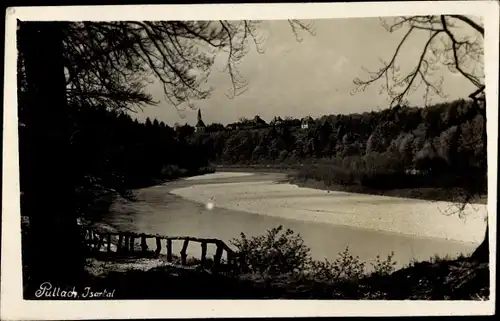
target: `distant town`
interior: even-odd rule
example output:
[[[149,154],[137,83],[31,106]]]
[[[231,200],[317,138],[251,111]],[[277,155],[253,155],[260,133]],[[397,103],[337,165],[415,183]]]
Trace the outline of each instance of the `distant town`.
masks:
[[[225,126],[218,123],[213,123],[208,125],[207,126],[203,120],[201,110],[198,108],[197,121],[194,127],[196,133],[212,132],[222,130],[260,129],[261,128],[281,126],[292,127],[299,127],[302,129],[308,129],[316,123],[316,120],[309,116],[304,117],[300,119],[289,117],[283,118],[279,116],[275,116],[269,123],[265,121],[258,115],[251,119],[243,118],[236,122],[230,123]],[[182,125],[175,123],[174,129]],[[325,121],[324,116],[321,121]]]

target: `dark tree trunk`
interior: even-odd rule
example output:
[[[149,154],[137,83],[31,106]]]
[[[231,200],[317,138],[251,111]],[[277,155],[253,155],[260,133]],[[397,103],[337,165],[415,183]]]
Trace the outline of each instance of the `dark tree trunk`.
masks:
[[[489,262],[489,229],[488,225],[487,225],[484,239],[477,249],[475,250],[471,256],[472,259],[478,261],[482,263],[486,263]]]
[[[37,288],[41,282],[51,282],[55,284],[72,284],[82,275],[84,264],[83,250],[80,232],[77,223],[74,202],[74,181],[71,171],[72,167],[70,147],[70,128],[63,60],[63,23],[55,22],[21,22],[18,31],[19,49],[23,55],[27,85],[27,103],[23,106],[27,133],[21,144],[27,152],[29,159],[22,155],[25,166],[19,170],[29,172],[29,178],[23,182],[24,202],[21,213],[30,217],[30,227],[26,241],[23,245],[23,258],[28,265],[28,273],[30,280],[29,289]],[[28,297],[34,293],[25,293]]]
[[[479,109],[479,113],[483,116],[484,122],[483,121],[482,136],[484,156],[484,160],[481,164],[481,170],[483,176],[484,174],[484,179],[477,185],[481,187],[478,194],[487,193],[488,175],[487,152],[487,146],[488,142],[487,137],[487,127],[486,108],[486,104],[485,97],[480,95],[484,92],[485,88],[484,86],[478,89],[475,93],[471,94],[469,97],[473,99],[475,106]],[[477,249],[474,252],[471,257],[473,259],[483,263],[489,262],[489,226],[487,220],[487,225],[484,239]]]

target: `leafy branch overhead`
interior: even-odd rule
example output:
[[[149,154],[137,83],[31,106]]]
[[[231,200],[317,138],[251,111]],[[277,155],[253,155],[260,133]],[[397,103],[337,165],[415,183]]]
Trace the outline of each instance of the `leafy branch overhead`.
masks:
[[[260,21],[125,21],[107,22],[85,21],[63,23],[64,35],[64,61],[67,83],[67,94],[70,101],[81,104],[105,105],[112,109],[131,109],[157,103],[144,88],[155,80],[161,84],[166,100],[176,107],[185,104],[191,107],[194,100],[207,98],[213,89],[205,85],[217,56],[222,53],[226,58],[224,70],[230,76],[231,86],[227,95],[232,98],[244,92],[247,83],[238,70],[238,65],[253,44],[259,53],[263,53],[265,38],[259,30]],[[299,31],[304,30],[313,34],[312,24],[290,19],[289,23],[295,35],[299,40]]]
[[[376,71],[367,71],[368,75],[367,79],[355,78],[354,83],[356,87],[355,92],[363,91],[369,86],[376,82],[383,82],[382,90],[387,92],[391,100],[391,106],[402,104],[408,96],[423,86],[425,103],[428,104],[431,96],[436,95],[445,98],[442,87],[443,77],[438,77],[437,73],[443,65],[451,72],[460,75],[466,79],[479,90],[471,95],[475,96],[484,90],[484,27],[476,19],[462,15],[441,15],[439,16],[421,16],[399,17],[387,19],[382,19],[382,23],[388,32],[392,33],[402,29],[406,30],[389,61],[382,61],[382,67]],[[421,46],[421,50],[413,68],[407,72],[402,72],[398,62],[402,57],[403,47],[414,37],[422,36],[426,34],[425,41]]]

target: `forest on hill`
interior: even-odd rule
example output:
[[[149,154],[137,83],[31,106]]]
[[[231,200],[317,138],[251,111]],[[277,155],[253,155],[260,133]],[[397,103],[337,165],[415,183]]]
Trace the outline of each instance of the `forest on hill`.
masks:
[[[485,192],[487,175],[485,131],[486,127],[484,106],[478,106],[471,100],[457,100],[423,108],[413,107],[399,107],[360,114],[338,115],[325,115],[315,120],[307,128],[301,127],[301,120],[287,118],[278,124],[264,125],[245,120],[237,124],[228,125],[224,130],[220,130],[221,124],[209,125],[203,133],[194,134],[191,140],[204,154],[207,159],[218,164],[271,164],[275,163],[296,164],[310,164],[331,172],[325,179],[333,180],[339,184],[351,184],[368,185],[375,188],[399,188],[424,186],[447,187],[473,186],[476,191]]]
[[[268,164],[310,164],[302,172],[303,176],[345,185],[355,184],[380,189],[430,186],[435,187],[465,187],[485,192],[487,176],[485,134],[485,111],[468,100],[459,100],[424,108],[400,107],[362,114],[326,115],[310,122],[308,128],[303,128],[299,119],[287,118],[281,122],[266,123],[257,116],[252,120],[241,119],[238,123],[228,125],[210,124],[200,133],[189,125],[171,127],[156,119],[139,122],[127,113],[98,108],[82,107],[72,108],[71,146],[69,152],[73,161],[75,185],[83,207],[103,194],[108,195],[110,190],[130,197],[129,190],[184,176],[201,174],[213,171],[209,164],[235,165]],[[21,144],[22,179],[21,188],[29,186],[30,172],[29,144]],[[20,126],[21,141],[28,138],[26,128]]]
[[[192,128],[184,126],[177,131],[156,120],[143,123],[136,121],[127,113],[110,110],[104,107],[72,106],[70,124],[71,141],[67,151],[71,164],[72,183],[75,188],[77,208],[80,215],[101,213],[107,211],[114,198],[119,195],[131,199],[133,198],[132,189],[158,184],[165,181],[181,177],[206,173],[214,170],[206,167],[209,162],[199,148],[191,142]],[[20,108],[19,122],[20,148],[20,187],[23,194],[33,188],[31,183],[33,178],[32,167],[36,159],[30,156],[36,146],[30,143],[33,139],[30,127],[24,125],[25,114]],[[48,181],[45,186],[50,189],[52,182]],[[29,206],[30,202],[22,202],[22,206]]]
[[[216,123],[196,128],[188,125],[170,127],[158,120],[137,121],[128,111],[160,104],[149,92],[149,84],[156,82],[164,89],[162,100],[178,108],[209,98],[213,88],[205,85],[219,54],[225,54],[224,73],[231,79],[227,94],[232,99],[247,89],[246,77],[237,68],[252,44],[260,52],[258,34],[260,21],[96,21],[46,22],[17,20],[17,88],[19,128],[19,167],[21,199],[23,283],[26,293],[34,293],[42,282],[48,282],[58,289],[84,283],[92,278],[85,269],[89,257],[82,233],[80,218],[107,211],[116,197],[134,198],[133,189],[159,184],[167,180],[214,171],[213,165],[238,166],[284,164],[298,169],[297,176],[342,185],[370,186],[376,189],[431,186],[465,187],[471,196],[486,192],[486,111],[479,101],[484,101],[484,25],[463,15],[397,17],[383,24],[389,33],[403,26],[409,30],[394,49],[392,61],[353,80],[355,94],[374,84],[384,82],[380,95],[388,95],[390,109],[360,114],[326,115],[303,127],[299,119],[276,120],[268,125],[258,117],[225,126]],[[444,97],[440,81],[430,75],[440,66],[467,80],[475,90],[463,88],[463,95],[472,98],[424,108],[399,107],[417,87],[424,86],[426,95]],[[412,67],[402,73],[396,63],[405,54],[399,51],[411,32],[424,29],[433,30],[424,44],[420,61],[409,57]],[[488,287],[487,277],[469,278],[471,271],[480,270],[483,277],[489,268],[489,236],[487,227],[483,241],[471,257],[487,266],[467,265],[454,278],[463,285],[463,276],[470,279],[467,283]],[[443,266],[433,264],[420,275],[431,276],[426,280],[413,270],[396,278],[380,279],[392,288],[408,276],[417,276],[407,290],[411,294],[413,285],[425,283],[427,290],[443,293],[443,277],[436,274]],[[314,26],[291,18],[288,23],[298,42],[302,32],[315,36]],[[143,279],[136,283],[142,289],[159,282],[155,279]],[[470,37],[464,37],[453,27],[462,22]],[[207,43],[216,50],[197,50],[200,42]],[[181,286],[172,291],[180,294],[187,278],[180,276]],[[135,291],[136,286],[118,279],[119,284]],[[253,251],[256,246],[250,246],[257,258],[272,251]],[[326,264],[327,273],[338,266]],[[292,239],[292,244],[303,244],[300,240]],[[163,271],[168,278],[175,274]],[[17,189],[14,181],[8,187]],[[258,264],[266,267],[265,259]],[[436,48],[432,42],[443,44]],[[265,281],[267,294],[271,291]],[[206,289],[213,294],[213,286]]]

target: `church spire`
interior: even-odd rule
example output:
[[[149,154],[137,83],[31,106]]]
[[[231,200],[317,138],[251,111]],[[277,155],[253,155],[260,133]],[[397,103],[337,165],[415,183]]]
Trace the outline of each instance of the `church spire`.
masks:
[[[203,131],[206,126],[205,125],[202,119],[201,115],[201,111],[199,108],[198,112],[197,121],[196,127],[195,125],[196,131]]]

